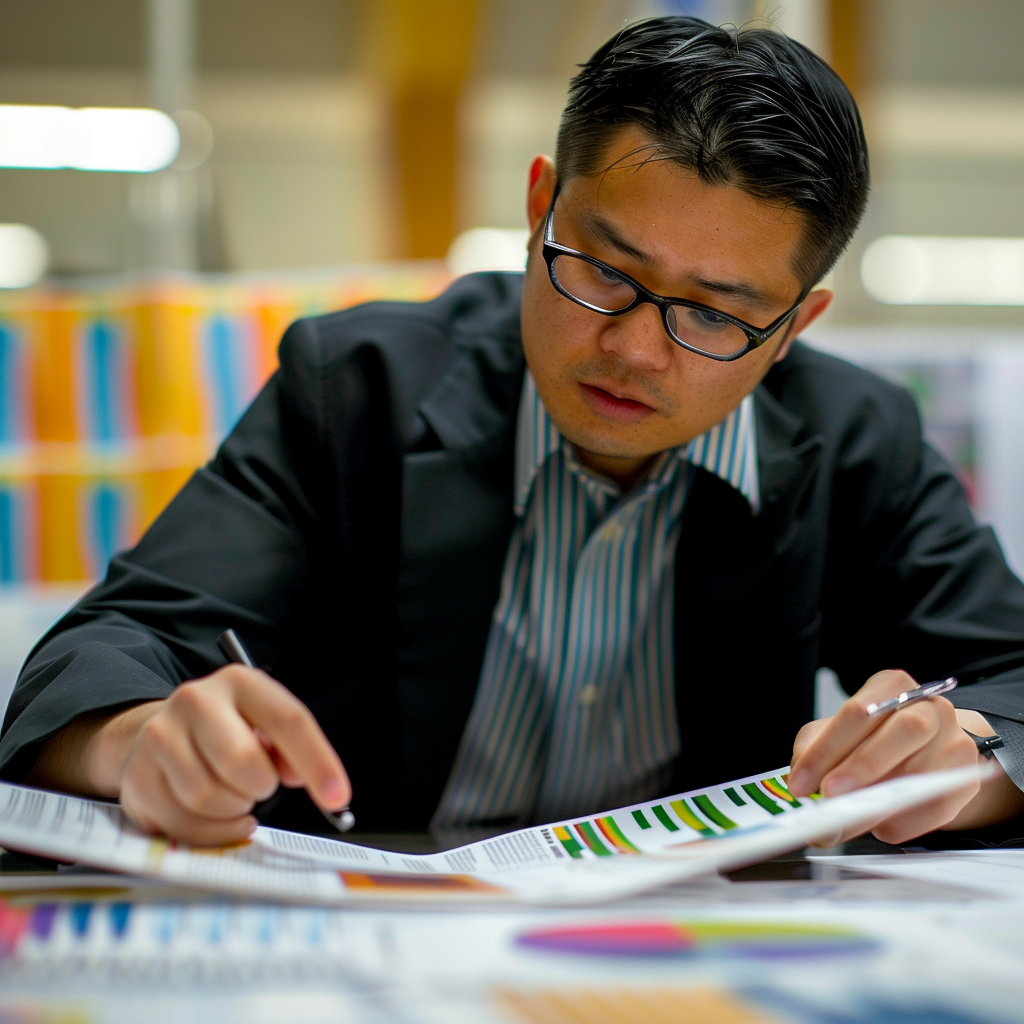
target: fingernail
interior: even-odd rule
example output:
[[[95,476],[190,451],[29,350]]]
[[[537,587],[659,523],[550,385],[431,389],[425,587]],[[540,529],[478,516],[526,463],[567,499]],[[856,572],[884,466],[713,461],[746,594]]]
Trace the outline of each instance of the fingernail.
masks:
[[[829,778],[823,785],[823,790],[828,798],[843,795],[854,790],[856,786],[855,780],[848,776],[841,775]]]
[[[340,780],[336,779],[332,779],[325,784],[322,789],[322,798],[324,803],[330,807],[341,804],[346,799],[346,788]]]
[[[806,772],[798,770],[789,774],[787,781],[787,785],[791,792],[798,796],[806,795],[808,791],[809,783]]]

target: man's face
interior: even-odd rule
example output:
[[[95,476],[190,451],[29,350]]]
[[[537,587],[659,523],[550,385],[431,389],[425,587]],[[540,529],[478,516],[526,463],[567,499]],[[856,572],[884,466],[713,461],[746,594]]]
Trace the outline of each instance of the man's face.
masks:
[[[522,305],[522,331],[525,356],[550,417],[587,463],[614,476],[620,459],[625,472],[659,452],[687,442],[722,420],[759,382],[795,331],[784,328],[765,344],[732,363],[716,361],[681,348],[666,333],[659,309],[649,303],[613,318],[583,308],[554,290],[541,251],[543,224],[555,181],[552,163],[541,157],[534,165],[529,203],[532,237]],[[756,201],[733,186],[706,186],[693,174],[666,160],[643,162],[648,150],[630,156],[647,142],[637,129],[625,129],[615,138],[603,162],[609,169],[591,178],[575,177],[563,183],[554,211],[553,240],[592,256],[627,274],[657,294],[694,300],[729,313],[757,327],[765,327],[796,302],[802,287],[791,266],[804,227],[799,215]],[[797,332],[825,308],[832,294],[812,291],[793,324]]]

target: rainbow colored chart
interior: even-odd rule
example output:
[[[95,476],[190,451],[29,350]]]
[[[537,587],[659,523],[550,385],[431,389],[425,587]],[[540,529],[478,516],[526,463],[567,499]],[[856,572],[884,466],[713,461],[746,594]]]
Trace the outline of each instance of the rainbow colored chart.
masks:
[[[769,776],[760,779],[609,814],[551,827],[550,833],[569,856],[575,859],[640,853],[642,849],[670,846],[700,838],[712,838],[732,831],[759,826],[764,823],[765,815],[774,816],[802,806],[802,801],[791,794],[781,776]]]
[[[662,921],[591,923],[540,929],[521,934],[515,942],[521,947],[558,953],[593,956],[637,958],[735,958],[766,960],[861,956],[876,952],[880,946],[876,941],[849,929],[817,925],[706,921]]]

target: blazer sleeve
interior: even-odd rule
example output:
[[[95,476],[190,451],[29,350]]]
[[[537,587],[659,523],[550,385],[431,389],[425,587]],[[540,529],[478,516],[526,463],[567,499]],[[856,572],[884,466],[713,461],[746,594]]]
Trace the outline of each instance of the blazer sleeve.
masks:
[[[0,776],[17,781],[31,769],[43,741],[81,714],[168,696],[180,682],[207,674],[225,663],[215,640],[230,625],[250,644],[258,663],[271,668],[283,658],[288,640],[311,598],[309,550],[320,527],[324,465],[320,372],[309,334],[300,322],[290,330],[281,347],[282,366],[252,404],[210,463],[195,473],[133,550],[115,556],[104,581],[77,603],[40,641],[25,663],[7,709],[0,746]]]
[[[886,411],[873,410],[849,435],[838,463],[830,553],[832,585],[826,605],[822,663],[834,668],[848,692],[853,692],[881,668],[904,668],[920,682],[956,675],[961,686],[951,695],[955,704],[1024,724],[1024,586],[1009,568],[992,529],[975,521],[965,490],[947,462],[923,439],[915,403],[907,392],[895,388],[885,398]]]

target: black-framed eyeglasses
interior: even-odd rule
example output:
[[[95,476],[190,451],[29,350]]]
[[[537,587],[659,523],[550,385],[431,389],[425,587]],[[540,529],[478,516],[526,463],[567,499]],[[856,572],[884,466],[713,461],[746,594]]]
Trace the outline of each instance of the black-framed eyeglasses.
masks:
[[[810,290],[804,290],[792,307],[762,330],[729,314],[694,301],[657,295],[626,274],[591,256],[555,242],[553,238],[553,214],[559,190],[557,185],[546,218],[542,251],[552,284],[562,295],[587,309],[609,316],[620,316],[646,303],[651,303],[660,310],[666,331],[675,343],[692,352],[720,361],[733,361],[764,344],[795,315]]]

